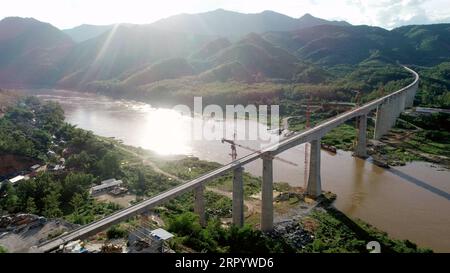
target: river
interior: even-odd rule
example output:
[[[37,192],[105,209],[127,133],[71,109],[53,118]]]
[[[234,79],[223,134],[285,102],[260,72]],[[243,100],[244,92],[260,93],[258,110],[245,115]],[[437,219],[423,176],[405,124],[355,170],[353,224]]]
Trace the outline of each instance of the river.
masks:
[[[450,172],[438,166],[423,162],[414,162],[402,167],[397,167],[386,170],[376,166],[367,161],[352,157],[350,152],[339,151],[334,155],[322,150],[322,189],[337,193],[336,207],[352,218],[359,218],[388,233],[392,237],[398,239],[408,239],[423,247],[428,247],[438,252],[450,252]],[[121,139],[126,144],[146,148],[161,154],[177,154],[192,155],[204,160],[226,163],[230,161],[230,146],[222,143],[218,140],[192,140],[189,131],[192,122],[205,122],[200,118],[187,118],[170,109],[156,109],[147,104],[133,101],[117,100],[97,95],[57,90],[33,90],[32,93],[45,100],[57,101],[62,105],[68,122],[84,129],[90,130],[99,135]],[[276,181],[287,182],[294,186],[304,186],[304,144],[283,153],[280,157],[292,163],[287,163],[280,160],[274,160],[274,177]],[[255,161],[244,168],[254,175],[261,176],[262,161]],[[249,123],[266,132],[265,126],[254,121],[241,121],[237,125],[238,131]],[[209,126],[230,126],[227,122],[216,120],[208,120]],[[258,149],[258,143],[254,141],[238,141],[244,145]],[[237,148],[238,157],[250,154],[248,150]]]

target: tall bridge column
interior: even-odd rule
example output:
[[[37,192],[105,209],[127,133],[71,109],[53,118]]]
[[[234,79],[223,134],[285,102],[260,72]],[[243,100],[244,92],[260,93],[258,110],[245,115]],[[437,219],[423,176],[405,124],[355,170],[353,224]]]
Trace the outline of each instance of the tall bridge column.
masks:
[[[379,139],[386,133],[387,133],[389,126],[389,110],[388,103],[386,102],[384,103],[379,105],[377,109],[376,116],[375,128],[374,135],[374,139]]]
[[[261,221],[260,223],[261,227],[261,231],[271,231],[273,228],[273,157],[268,155],[264,155],[262,159],[263,159],[263,167],[262,186]]]
[[[400,97],[397,96],[393,98],[393,112],[391,124],[390,128],[394,127],[396,123],[396,121],[399,116],[401,112],[400,107]]]
[[[199,216],[199,221],[201,226],[204,227],[206,226],[205,204],[204,195],[204,185],[200,185],[194,189],[194,212],[198,214]]]
[[[418,89],[418,82],[417,84],[410,88],[407,92],[406,107],[409,108],[413,107],[414,100],[416,93]]]
[[[311,196],[317,197],[321,195],[322,192],[321,187],[321,177],[320,173],[321,157],[321,142],[320,138],[310,142],[311,146],[310,151],[309,170],[309,174],[307,186],[307,194]]]
[[[242,227],[244,222],[244,198],[243,175],[243,169],[244,168],[241,167],[234,169],[233,183],[232,202],[232,212],[233,224],[239,227]]]
[[[393,124],[394,127],[396,123],[396,121],[400,115],[403,111],[401,103],[401,95],[400,95],[395,98],[396,103],[395,104],[396,109],[395,116]]]
[[[367,156],[367,116],[366,114],[358,117],[358,135],[357,144],[355,148],[355,156],[362,158],[366,158]]]
[[[396,120],[397,106],[396,104],[397,102],[395,98],[389,98],[388,109],[389,109],[388,112],[389,124],[385,132],[385,134],[389,132],[390,128],[392,128],[394,125]]]
[[[407,94],[406,92],[402,94],[401,97],[401,105],[402,113],[406,108],[406,104]]]

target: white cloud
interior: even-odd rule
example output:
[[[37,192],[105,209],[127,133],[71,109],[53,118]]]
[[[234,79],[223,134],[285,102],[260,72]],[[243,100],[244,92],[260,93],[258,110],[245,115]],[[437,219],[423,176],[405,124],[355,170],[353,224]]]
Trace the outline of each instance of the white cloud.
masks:
[[[391,28],[409,24],[427,24],[435,22],[440,22],[446,17],[450,17],[450,9],[448,5],[448,2],[439,0],[357,0],[346,0],[346,5],[351,6],[358,7],[360,12],[359,16],[353,16],[358,23],[381,26],[387,28]],[[440,10],[440,12],[436,14],[436,10]]]

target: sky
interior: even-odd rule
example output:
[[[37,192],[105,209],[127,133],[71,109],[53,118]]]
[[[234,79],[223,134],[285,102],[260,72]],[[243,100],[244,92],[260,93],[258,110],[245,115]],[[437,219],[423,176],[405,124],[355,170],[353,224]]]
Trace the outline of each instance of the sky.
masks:
[[[162,0],[158,1],[150,0],[1,0],[0,18],[11,16],[32,17],[41,21],[48,22],[61,29],[70,28],[83,24],[92,24],[101,25],[117,23],[134,23],[141,24],[154,22],[159,19],[182,13],[196,13],[214,10],[220,8],[245,13],[258,13],[268,9],[297,18],[308,12],[314,16],[330,20],[344,20],[356,25],[363,24],[377,26],[389,29],[403,25],[414,24],[424,24],[450,22],[450,7],[449,0]]]

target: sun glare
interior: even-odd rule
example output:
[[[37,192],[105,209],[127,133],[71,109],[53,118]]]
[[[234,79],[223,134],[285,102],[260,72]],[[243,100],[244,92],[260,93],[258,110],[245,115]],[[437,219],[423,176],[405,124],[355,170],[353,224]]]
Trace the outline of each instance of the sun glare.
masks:
[[[142,139],[142,147],[150,149],[162,155],[187,154],[191,153],[190,141],[191,137],[190,132],[191,118],[182,116],[181,114],[173,110],[167,109],[153,109],[148,112],[146,119],[147,123],[143,125],[147,131],[144,135],[148,137],[148,139]],[[159,132],[155,132],[156,129]]]

